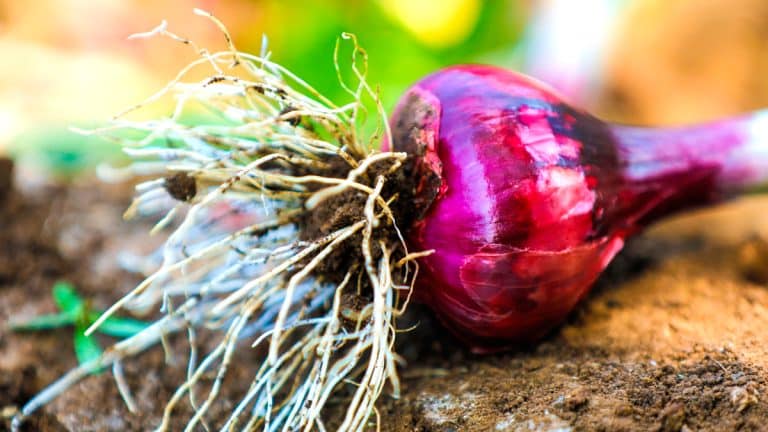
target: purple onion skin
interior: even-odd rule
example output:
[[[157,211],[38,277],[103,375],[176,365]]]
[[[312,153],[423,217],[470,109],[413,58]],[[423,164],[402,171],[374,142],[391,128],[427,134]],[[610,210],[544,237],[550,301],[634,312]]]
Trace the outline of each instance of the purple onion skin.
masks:
[[[417,154],[414,174],[420,178],[415,205],[427,203],[424,213],[409,229],[408,240],[411,249],[436,251],[422,260],[415,296],[434,310],[443,323],[477,352],[497,351],[540,339],[564,320],[624,244],[625,239],[650,222],[675,211],[718,201],[762,181],[768,171],[768,146],[762,150],[755,142],[755,125],[766,123],[757,114],[698,126],[663,129],[627,127],[607,124],[583,111],[569,106],[550,88],[525,76],[490,66],[456,66],[434,73],[414,85],[402,98],[391,120],[395,150]]]

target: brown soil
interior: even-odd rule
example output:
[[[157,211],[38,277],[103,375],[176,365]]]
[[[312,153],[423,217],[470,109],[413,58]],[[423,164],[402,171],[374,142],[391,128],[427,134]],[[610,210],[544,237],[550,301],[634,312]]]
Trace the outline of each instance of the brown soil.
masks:
[[[768,325],[768,289],[760,282],[760,263],[766,261],[766,247],[759,237],[768,235],[768,199],[751,198],[709,211],[690,215],[659,225],[629,245],[568,323],[540,344],[515,352],[490,356],[473,356],[440,328],[424,308],[412,307],[410,319],[420,323],[417,329],[400,337],[399,350],[409,362],[402,370],[403,390],[400,400],[383,397],[380,409],[383,431],[664,430],[763,430],[768,421],[768,359],[763,331]],[[7,417],[33,394],[75,364],[70,330],[19,334],[8,331],[7,321],[54,311],[50,290],[55,280],[68,279],[98,307],[106,307],[139,280],[118,268],[117,250],[145,253],[155,247],[137,223],[121,223],[121,214],[129,201],[129,188],[86,183],[9,193],[0,203],[0,412],[5,418],[0,429],[7,428]],[[120,431],[147,430],[158,424],[163,404],[183,378],[186,353],[182,341],[175,341],[175,364],[165,367],[163,351],[157,348],[124,364],[128,381],[141,410],[138,414],[128,413],[108,372],[88,378],[32,417],[26,430],[53,431]],[[247,351],[232,367],[231,385],[243,386],[256,359]],[[213,413],[225,413],[237,401],[224,398]]]
[[[141,279],[118,266],[120,253],[147,254],[159,246],[159,239],[147,236],[148,224],[122,223],[122,213],[131,201],[132,188],[125,185],[109,186],[89,180],[68,186],[48,186],[21,193],[12,189],[0,206],[0,344],[0,431],[8,430],[10,417],[29,399],[45,386],[76,365],[71,328],[45,332],[15,333],[8,328],[9,320],[24,320],[56,310],[51,297],[51,286],[58,280],[69,280],[96,308],[104,309],[132,288]],[[188,347],[184,338],[170,338],[170,366],[162,349],[154,349],[124,364],[125,376],[140,410],[136,415],[128,412],[109,372],[93,376],[76,386],[31,418],[24,427],[30,431],[132,431],[147,430],[159,424],[164,404],[184,379]],[[224,383],[233,391],[242,391],[250,381],[250,368],[236,367]],[[170,430],[183,430],[183,420],[191,416],[191,407],[183,402],[178,411],[180,415],[170,426]],[[213,418],[221,418],[232,409],[236,399],[224,396],[225,402],[213,407]],[[253,365],[256,353],[246,350],[236,361],[241,365]],[[102,346],[106,347],[115,340],[104,336]],[[200,340],[204,345],[206,335],[202,332]]]
[[[179,172],[166,178],[164,184],[166,191],[174,198],[180,201],[189,201],[196,195],[197,189],[195,178],[184,172]]]
[[[389,406],[388,415],[399,420],[383,429],[391,431],[580,430],[631,431],[766,430],[768,423],[768,356],[763,330],[768,321],[768,288],[755,282],[755,266],[765,261],[765,243],[756,236],[768,232],[768,199],[750,198],[718,208],[681,217],[658,226],[632,242],[607,271],[584,304],[561,329],[539,345],[520,352],[479,358],[465,353],[452,339],[440,335],[437,342],[410,348],[403,398]],[[428,340],[432,329],[422,325],[423,340]]]
[[[311,241],[323,238],[362,220],[368,198],[367,194],[354,190],[347,190],[330,197],[301,217],[299,224],[300,230],[299,235],[302,240]],[[405,169],[392,170],[393,166],[392,161],[380,161],[369,166],[367,171],[356,180],[374,190],[380,176],[385,179],[380,195],[384,200],[391,203],[389,208],[400,227],[408,226],[415,216],[416,212],[413,198],[416,187],[409,179],[418,178],[411,174],[412,159],[409,158],[404,164]],[[362,256],[362,233],[358,232],[337,246],[313,271],[316,276],[338,283],[344,278],[349,268],[354,278],[363,271],[358,259]],[[374,261],[379,260],[383,252],[379,246],[380,242],[385,243],[395,259],[404,255],[399,246],[401,241],[397,231],[388,221],[373,232],[371,240],[371,255]],[[333,158],[328,171],[311,174],[327,177],[343,179],[348,176],[351,167],[340,158]],[[360,289],[367,291],[367,278],[360,278],[362,285],[355,287],[350,287],[350,291],[356,292]],[[345,302],[350,308],[354,308],[353,304]],[[398,199],[392,200],[396,195]]]

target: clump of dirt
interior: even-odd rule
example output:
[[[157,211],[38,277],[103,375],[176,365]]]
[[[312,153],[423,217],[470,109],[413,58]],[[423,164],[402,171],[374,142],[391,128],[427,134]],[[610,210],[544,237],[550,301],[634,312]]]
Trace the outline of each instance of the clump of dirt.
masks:
[[[368,200],[368,195],[359,191],[351,189],[330,197],[306,213],[300,222],[300,239],[312,242],[365,219],[364,209]],[[415,185],[406,171],[410,164],[409,160],[400,168],[393,165],[393,161],[385,160],[373,164],[356,180],[373,189],[379,177],[383,177],[385,181],[380,196],[388,203],[394,219],[406,235],[405,227],[409,227],[414,215],[412,199],[415,192]],[[343,279],[348,270],[356,273],[361,270],[363,255],[361,247],[363,238],[361,233],[357,233],[338,246],[314,271],[315,275],[338,283]],[[382,256],[381,243],[388,249],[397,253],[402,252],[399,248],[400,239],[394,225],[387,219],[387,224],[375,230],[371,239],[371,248],[372,258],[376,261]],[[352,168],[340,158],[333,158],[338,163],[332,163],[327,171],[315,174],[330,178],[345,179]],[[376,211],[381,211],[380,206],[376,206]]]
[[[305,215],[301,221],[300,239],[307,241],[312,241],[320,239],[338,230],[356,223],[364,218],[364,209],[366,202],[366,196],[359,192],[350,190],[328,198],[324,203]],[[347,270],[354,266],[359,267],[358,259],[361,255],[360,245],[363,239],[359,234],[351,237],[338,246],[336,250],[320,263],[316,269],[314,274],[335,282],[340,282],[345,275]]]
[[[194,177],[185,172],[179,172],[165,178],[164,185],[165,190],[174,198],[179,201],[189,201],[196,196],[197,190],[196,181]]]

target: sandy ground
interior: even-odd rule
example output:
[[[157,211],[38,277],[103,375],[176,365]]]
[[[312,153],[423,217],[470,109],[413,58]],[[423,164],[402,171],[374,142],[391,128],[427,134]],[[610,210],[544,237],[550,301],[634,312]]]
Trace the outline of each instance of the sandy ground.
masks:
[[[768,229],[768,198],[756,196],[716,208],[683,216],[656,226],[630,244],[599,282],[588,299],[565,326],[540,345],[514,353],[487,357],[472,357],[446,339],[419,354],[426,358],[447,358],[436,364],[416,356],[407,370],[405,397],[395,405],[390,415],[396,420],[386,430],[560,431],[571,430],[639,431],[644,430],[765,430],[768,420],[765,326],[768,322],[768,291],[765,284],[766,245],[759,235]]]
[[[413,307],[410,318],[420,323],[417,329],[400,337],[399,350],[409,362],[402,370],[403,392],[399,401],[385,396],[379,406],[383,431],[636,431],[763,430],[768,422],[768,362],[764,332],[768,324],[768,245],[761,238],[768,238],[768,197],[750,197],[714,209],[688,214],[652,228],[627,247],[568,322],[542,343],[500,355],[473,356],[436,324],[427,310]],[[22,194],[6,191],[0,199],[0,373],[0,410],[5,418],[0,429],[7,428],[7,416],[41,388],[75,364],[70,330],[20,335],[9,331],[7,322],[54,310],[49,288],[56,279],[70,280],[99,307],[105,307],[138,281],[117,267],[118,250],[145,252],[153,247],[138,224],[121,223],[120,214],[130,200],[125,187],[96,186],[87,182],[70,188],[48,188]],[[27,430],[58,431],[104,431],[147,430],[158,424],[163,405],[182,379],[185,353],[182,341],[176,341],[176,366],[164,366],[163,351],[156,349],[125,364],[126,375],[141,412],[128,413],[108,372],[87,379],[46,407],[28,423]],[[236,387],[256,359],[245,357],[237,358],[231,383]],[[234,401],[223,399],[212,414],[230,410]]]

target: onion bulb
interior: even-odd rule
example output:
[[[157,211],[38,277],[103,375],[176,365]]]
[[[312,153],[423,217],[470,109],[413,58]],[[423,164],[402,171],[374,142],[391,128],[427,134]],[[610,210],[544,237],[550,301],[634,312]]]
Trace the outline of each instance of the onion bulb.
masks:
[[[445,325],[478,351],[500,350],[511,343],[535,341],[562,322],[625,243],[626,238],[656,219],[677,210],[715,202],[760,183],[768,176],[768,115],[760,113],[702,125],[674,128],[639,128],[608,124],[566,103],[550,87],[522,75],[491,66],[456,66],[434,73],[417,83],[404,94],[391,120],[394,150],[415,155],[413,174],[419,178],[417,200],[423,216],[410,227],[408,239],[412,249],[436,251],[421,260],[422,272],[416,286],[416,296],[435,310]]]

